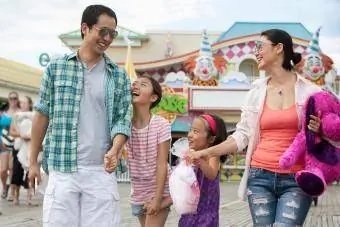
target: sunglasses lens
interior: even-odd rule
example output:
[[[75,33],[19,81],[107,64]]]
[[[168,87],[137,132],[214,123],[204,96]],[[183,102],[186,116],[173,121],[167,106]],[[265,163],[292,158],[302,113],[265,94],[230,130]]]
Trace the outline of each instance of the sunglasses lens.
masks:
[[[103,38],[109,34],[109,33],[108,29],[104,28],[102,29],[100,29],[100,36]]]
[[[110,35],[110,37],[114,39],[115,38],[118,36],[118,32],[116,30],[107,28],[103,28],[101,29],[100,30],[100,36],[103,38],[108,35]]]

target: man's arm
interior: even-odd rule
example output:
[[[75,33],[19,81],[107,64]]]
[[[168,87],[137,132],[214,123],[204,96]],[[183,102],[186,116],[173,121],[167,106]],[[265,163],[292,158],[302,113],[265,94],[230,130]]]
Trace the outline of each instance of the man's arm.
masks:
[[[113,140],[112,147],[109,152],[115,152],[119,157],[124,144],[131,133],[131,120],[132,116],[131,93],[131,85],[130,81],[124,69],[120,75],[122,76],[124,81],[122,89],[122,93],[120,97],[122,97],[118,100],[117,107],[117,115],[112,117],[119,119],[113,123],[113,127],[111,131],[111,137]]]
[[[34,165],[37,164],[37,160],[40,149],[48,127],[49,122],[49,118],[45,115],[39,112],[35,112],[35,114],[32,121],[31,142],[30,157],[30,165]]]
[[[29,178],[31,187],[35,190],[35,182],[37,178],[38,184],[41,180],[40,167],[37,160],[40,149],[48,127],[49,122],[50,110],[50,104],[53,87],[53,83],[51,70],[52,64],[50,64],[46,69],[43,75],[41,80],[41,84],[39,94],[39,99],[34,107],[36,112],[32,120],[31,139],[30,149],[29,172]]]
[[[117,110],[116,115],[112,117],[118,119],[114,123],[112,130],[111,128],[112,147],[105,156],[104,161],[105,170],[110,173],[114,171],[118,164],[120,169],[117,170],[123,173],[125,168],[119,163],[119,159],[123,150],[123,147],[131,133],[132,104],[131,103],[131,85],[130,81],[127,76],[125,70],[122,70],[119,76],[123,77],[122,93],[117,103],[115,103]]]
[[[50,115],[49,111],[53,85],[52,78],[52,70],[53,64],[50,64],[45,70],[41,80],[41,84],[39,94],[39,99],[37,103],[36,103],[34,107],[36,111],[34,116],[32,120],[31,140],[30,153],[31,151],[30,160],[30,164],[36,164],[38,155],[49,124],[49,115]]]

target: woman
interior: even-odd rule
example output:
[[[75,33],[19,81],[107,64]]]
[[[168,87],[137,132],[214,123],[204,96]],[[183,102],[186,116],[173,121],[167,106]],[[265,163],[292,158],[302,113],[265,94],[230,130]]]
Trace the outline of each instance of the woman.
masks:
[[[31,97],[25,96],[21,103],[21,111],[16,113],[13,118],[10,128],[10,135],[15,138],[13,153],[13,170],[11,182],[11,186],[14,191],[14,196],[13,205],[19,205],[20,186],[23,186],[27,191],[27,195],[25,204],[28,206],[33,205],[31,201],[32,197],[31,190],[28,183],[28,172],[25,173],[23,166],[27,171],[28,165],[24,166],[20,163],[20,158],[19,160],[18,155],[20,148],[27,148],[28,142],[30,139],[30,130],[26,129],[26,130],[22,129],[20,122],[24,120],[32,121],[33,114],[32,109],[33,111],[33,103]],[[25,152],[27,156],[28,155],[27,151]],[[27,160],[29,158],[24,158]]]
[[[18,93],[13,91],[9,93],[8,99],[9,101],[9,106],[7,110],[3,113],[0,120],[0,124],[2,129],[2,141],[5,149],[0,150],[0,159],[1,163],[0,168],[0,173],[2,184],[2,191],[1,198],[4,199],[8,196],[9,185],[6,184],[8,177],[11,177],[12,163],[12,157],[11,153],[13,150],[13,139],[9,133],[9,128],[11,123],[12,117],[20,108],[19,97]],[[13,189],[11,195],[8,200],[11,201],[13,200]]]
[[[246,102],[242,109],[241,119],[234,134],[229,137],[227,141],[217,146],[190,154],[194,160],[208,155],[217,156],[244,150],[248,145],[245,171],[239,187],[238,195],[242,200],[247,196],[254,226],[271,226],[275,224],[279,226],[299,226],[303,224],[311,204],[312,198],[304,194],[295,181],[294,177],[295,173],[303,168],[303,159],[289,170],[283,170],[279,168],[279,158],[290,145],[301,128],[301,118],[303,106],[308,96],[320,89],[320,88],[293,72],[293,66],[301,60],[301,55],[293,52],[293,45],[291,36],[283,30],[273,29],[262,32],[256,51],[258,63],[258,69],[266,71],[268,77],[256,81],[247,96]],[[308,128],[318,133],[320,125],[320,118],[313,116]]]

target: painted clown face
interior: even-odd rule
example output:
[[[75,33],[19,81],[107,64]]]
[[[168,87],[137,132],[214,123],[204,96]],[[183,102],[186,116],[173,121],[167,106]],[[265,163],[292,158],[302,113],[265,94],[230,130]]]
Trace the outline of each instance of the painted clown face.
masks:
[[[194,72],[195,76],[199,78],[202,81],[207,81],[211,79],[215,76],[217,75],[217,70],[215,66],[212,58],[210,57],[205,56],[201,56],[196,59],[196,66],[194,70]]]
[[[311,54],[307,56],[304,66],[304,70],[307,78],[313,81],[315,81],[317,80],[325,74],[325,70],[323,65],[321,56],[316,54]]]

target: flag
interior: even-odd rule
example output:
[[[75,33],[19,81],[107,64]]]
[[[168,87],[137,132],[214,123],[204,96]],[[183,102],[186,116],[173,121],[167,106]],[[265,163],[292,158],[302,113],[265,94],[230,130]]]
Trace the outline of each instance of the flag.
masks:
[[[125,64],[125,68],[126,72],[129,77],[131,81],[132,82],[133,82],[137,79],[137,75],[132,61],[131,52],[131,45],[128,44],[127,55],[126,61]]]

